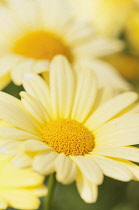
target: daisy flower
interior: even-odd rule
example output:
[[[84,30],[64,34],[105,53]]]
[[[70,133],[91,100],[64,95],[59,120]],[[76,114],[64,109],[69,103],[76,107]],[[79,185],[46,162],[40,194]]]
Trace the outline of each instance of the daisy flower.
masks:
[[[28,168],[29,169],[18,169],[13,166],[11,162],[13,157],[10,155],[0,154],[0,209],[5,209],[9,206],[13,208],[22,209],[37,209],[39,206],[40,202],[38,198],[38,197],[43,196],[46,194],[46,190],[42,184],[43,182],[43,176],[40,175]]]
[[[86,19],[88,21],[94,24],[97,28],[100,34],[111,37],[115,37],[119,35],[119,34],[123,29],[128,17],[133,9],[135,5],[135,0],[86,0],[79,0],[73,1],[75,0],[69,0],[70,3],[74,11],[75,16]]]
[[[123,48],[123,43],[117,40],[98,37],[97,34],[89,24],[74,18],[66,0],[29,0],[31,1],[23,0],[6,0],[6,6],[0,5],[0,47],[1,51],[0,56],[0,79],[1,83],[0,88],[4,88],[9,82],[11,80],[17,85],[21,85],[21,83],[23,76],[26,72],[32,72],[39,74],[48,71],[50,62],[55,55],[61,54],[65,56],[72,64],[77,65],[81,61],[86,60],[81,64],[89,65],[96,72],[101,84],[102,77],[105,84],[110,84],[118,89],[123,90],[129,89],[129,86],[111,66],[93,59],[119,51]]]
[[[75,179],[80,196],[88,203],[95,202],[97,198],[97,185],[102,183],[104,175],[123,181],[128,181],[132,179],[139,180],[139,167],[130,161],[139,162],[139,150],[132,146],[139,143],[139,114],[137,113],[139,106],[136,102],[138,98],[137,94],[133,92],[126,92],[114,97],[112,92],[105,89],[99,89],[96,80],[92,71],[88,69],[80,71],[74,71],[68,61],[62,56],[57,56],[51,61],[49,79],[48,83],[39,76],[32,73],[26,73],[23,83],[26,92],[21,92],[21,101],[3,92],[0,92],[0,118],[14,126],[4,126],[0,127],[0,137],[5,139],[0,144],[1,152],[15,154],[13,164],[18,167],[23,167],[32,165],[33,169],[38,172],[45,175],[56,173],[56,179],[63,184],[71,184]]]

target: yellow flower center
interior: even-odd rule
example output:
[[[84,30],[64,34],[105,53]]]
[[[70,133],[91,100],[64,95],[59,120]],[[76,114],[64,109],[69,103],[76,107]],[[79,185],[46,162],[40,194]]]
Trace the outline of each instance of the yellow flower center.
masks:
[[[72,56],[69,48],[64,42],[64,41],[54,34],[50,32],[44,31],[39,31],[35,32],[31,32],[27,34],[20,39],[15,42],[13,48],[14,53],[25,56],[25,57],[39,59],[43,59],[52,60],[52,58],[56,55],[61,54],[67,57],[67,58],[71,63],[72,61]]]
[[[67,155],[68,157],[69,155],[76,156],[82,156],[92,151],[92,150],[94,146],[94,137],[92,133],[81,123],[74,120],[64,119],[59,120],[53,121],[47,124],[43,129],[42,137],[43,141],[47,143],[48,145],[52,147],[59,153],[63,153]]]

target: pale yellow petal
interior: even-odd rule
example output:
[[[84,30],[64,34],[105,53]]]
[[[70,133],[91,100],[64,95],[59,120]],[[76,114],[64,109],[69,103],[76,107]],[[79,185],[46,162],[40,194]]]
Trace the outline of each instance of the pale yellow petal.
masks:
[[[88,203],[92,203],[96,202],[98,194],[98,189],[97,185],[93,183],[88,180],[87,179],[85,176],[80,173],[79,173],[76,179],[76,185],[79,193],[81,197],[84,201]]]
[[[39,124],[25,111],[22,104],[19,100],[14,97],[3,92],[0,92],[0,118],[22,129],[32,133],[33,134],[38,134],[38,132],[40,128]]]
[[[71,158],[77,165],[79,169],[83,175],[84,176],[91,182],[97,184],[101,184],[103,180],[103,175],[101,170],[99,166],[95,163],[96,162],[86,157],[80,156],[71,156]]]
[[[31,139],[33,140],[28,140],[24,142],[25,150],[27,151],[31,151],[35,152],[39,151],[52,150],[52,148],[48,146],[48,145],[43,142],[35,140]]]
[[[93,132],[95,133],[94,134],[96,139],[96,147],[100,147],[109,145],[110,146],[126,146],[130,145],[139,144],[139,133],[138,129],[139,121],[139,114],[128,114],[121,117],[117,118],[106,123]]]
[[[51,63],[50,68],[50,88],[52,104],[53,112],[53,117],[56,118],[58,117],[63,118],[68,118],[70,115],[73,102],[74,92],[75,91],[74,86],[75,85],[74,80],[73,70],[72,70],[70,65],[67,60],[64,56],[56,56]]]
[[[25,92],[20,92],[21,100],[24,105],[26,108],[33,116],[37,120],[41,123],[45,124],[50,121],[49,115],[48,114],[45,108],[36,98]]]
[[[50,95],[48,86],[44,80],[39,76],[34,74],[28,73],[26,74],[25,74],[23,82],[24,89],[25,89],[27,93],[28,93],[34,97],[41,102],[44,107],[45,107],[49,114],[51,109],[50,106]]]
[[[0,90],[4,89],[10,82],[11,80],[10,74],[7,74],[2,77],[0,77]]]
[[[13,162],[13,165],[17,168],[23,168],[30,167],[32,165],[32,161],[33,161],[32,157],[24,153],[24,150],[23,152],[21,147],[21,151],[19,150],[17,150],[16,154],[17,154],[13,159],[12,164]],[[23,149],[25,149],[24,146]]]
[[[95,156],[91,155],[93,156],[89,158],[91,158],[96,161],[96,162],[100,167],[102,170],[104,174],[105,175],[118,180],[125,181],[129,181],[133,178],[133,174],[132,174],[131,170],[130,170],[126,167],[118,162],[109,158],[101,156],[97,156],[93,155]]]
[[[135,162],[139,162],[139,149],[134,147],[111,147],[110,146],[106,147],[94,148],[93,152],[92,153],[92,154],[97,155],[102,155],[110,157],[114,157],[119,158],[130,160]]]
[[[98,78],[98,83],[99,87],[105,87],[109,86],[113,88],[117,91],[124,92],[122,91],[127,91],[132,89],[132,86],[123,78],[122,77],[113,66],[108,63],[103,61],[99,59],[82,59],[82,61],[80,61],[84,67],[84,68],[89,67],[87,68],[93,69],[91,70],[95,73],[97,80]]]
[[[0,153],[3,154],[14,154],[12,155],[17,154],[17,151],[20,151],[20,146],[22,143],[22,142],[14,140],[1,140],[0,143]]]
[[[134,180],[139,181],[139,166],[127,160],[119,159],[115,158],[111,158],[114,160],[120,163],[121,164],[133,173],[134,177],[133,178]]]
[[[78,73],[78,76],[77,85],[75,97],[74,104],[72,109],[71,118],[75,119],[78,121],[82,122],[85,120],[92,109],[96,98],[97,92],[97,82],[95,76],[91,70],[89,69],[85,69],[87,70],[82,70],[82,71]]]
[[[29,72],[33,72],[34,61],[35,63],[34,59],[22,59],[22,61],[20,61],[20,63],[16,65],[12,71],[11,75],[12,79],[16,85],[21,85],[23,78],[25,74],[25,73]]]
[[[1,57],[0,58],[0,77],[4,76],[6,74],[10,71],[11,71],[11,70],[20,60],[21,59],[17,56],[9,55]]]
[[[9,157],[7,157],[9,155],[4,155],[6,156],[7,160],[6,164],[5,164],[1,166],[0,175],[1,179],[0,180],[0,185],[1,189],[5,187],[9,188],[16,187],[34,187],[39,185],[42,184],[43,178],[43,176],[42,176],[30,169],[18,169],[11,164],[11,158],[9,161]],[[9,176],[9,171],[10,173],[10,179]]]
[[[40,137],[34,135],[28,132],[12,127],[0,127],[0,138],[7,139],[23,140],[28,139],[33,139],[40,140]]]
[[[40,204],[40,202],[38,198],[31,192],[27,189],[8,190],[8,189],[6,190],[2,190],[2,193],[0,190],[0,192],[5,199],[7,199],[9,206],[19,209],[23,209],[27,210],[38,209],[38,208]]]
[[[70,158],[65,155],[66,154],[61,153],[57,158],[55,164],[56,172],[56,176],[57,180],[63,184],[68,184],[72,183],[75,179],[76,175],[76,168],[75,164]]]
[[[114,117],[123,110],[127,107],[133,103],[138,99],[138,95],[134,92],[125,92],[127,93],[123,93],[113,98],[109,101],[105,103],[96,110],[90,117],[86,122],[85,125],[91,129],[89,130],[93,130],[97,128],[109,120]]]
[[[54,172],[55,170],[55,162],[58,155],[59,154],[53,151],[51,151],[49,152],[42,153],[38,155],[34,158],[33,165],[33,169],[38,172],[42,174],[47,175]]]
[[[45,72],[49,70],[49,61],[45,60],[37,60],[33,68],[33,72],[39,74]]]
[[[39,24],[41,23],[40,19],[40,15],[37,13],[39,12],[37,8],[37,4],[36,6],[35,1],[31,1],[21,0],[18,1],[14,0],[8,0],[8,5],[13,13],[18,19],[18,20],[24,27],[29,28],[33,30],[38,29],[39,25],[41,27]]]
[[[8,205],[7,201],[0,196],[0,209],[7,209]]]

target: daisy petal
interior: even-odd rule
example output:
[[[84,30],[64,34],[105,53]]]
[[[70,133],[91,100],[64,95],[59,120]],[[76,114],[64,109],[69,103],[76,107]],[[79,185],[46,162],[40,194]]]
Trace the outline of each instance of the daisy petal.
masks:
[[[123,167],[125,167],[132,172],[134,176],[134,180],[139,181],[139,166],[127,160],[119,159],[115,158],[111,158],[114,160],[118,162],[123,165],[125,166]]]
[[[50,120],[45,108],[43,106],[37,99],[25,92],[20,92],[21,100],[24,105],[26,108],[33,116],[37,120],[44,124],[50,121]]]
[[[64,56],[56,56],[51,63],[50,68],[50,87],[52,103],[53,108],[53,112],[54,118],[60,117],[61,118],[67,118],[69,117],[73,101],[74,93],[74,77],[73,72],[70,65],[66,59],[65,60]]]
[[[31,1],[21,0],[18,1],[14,0],[9,0],[8,3],[12,12],[14,13],[17,18],[18,16],[18,21],[20,21],[23,25],[23,26],[27,28],[28,27],[30,27],[30,29],[35,29],[37,28],[38,30],[39,24],[42,22],[38,21],[41,19],[39,19],[39,15],[37,15],[37,8],[35,4],[35,1]],[[25,16],[25,12],[26,10],[26,14]]]
[[[25,89],[27,93],[28,93],[34,97],[41,102],[44,107],[48,110],[48,114],[50,109],[49,107],[51,106],[49,105],[50,103],[50,96],[48,87],[44,80],[39,76],[31,73],[26,73],[28,74],[25,74],[23,82],[24,89]]]
[[[19,140],[32,139],[40,140],[41,139],[37,136],[33,135],[32,134],[22,130],[12,127],[0,127],[0,138],[5,139],[13,139],[17,140],[15,139]]]
[[[118,162],[109,158],[101,156],[92,156],[92,159],[96,161],[96,162],[100,167],[102,170],[104,174],[105,175],[118,180],[125,181],[129,181],[133,178],[133,174],[132,174],[131,170],[130,170],[126,167]]]
[[[96,98],[97,90],[97,85],[94,74],[91,70],[87,69],[89,70],[84,71],[83,69],[80,73],[79,76],[77,83],[77,87],[76,92],[75,99],[71,116],[71,118],[75,119],[81,122],[83,122],[88,115],[94,104],[95,98]],[[88,93],[90,94],[87,94]]]
[[[135,162],[139,162],[139,149],[134,147],[104,147],[100,148],[94,148],[93,152],[92,153],[92,154],[97,155],[104,155],[106,156],[120,158],[130,160]]]
[[[25,149],[26,151],[30,151],[34,152],[39,151],[51,150],[51,147],[48,146],[43,142],[35,140],[28,140],[24,142]]]
[[[64,184],[68,184],[72,183],[75,179],[76,175],[76,167],[73,161],[68,157],[64,154],[61,153],[57,158],[55,163],[56,171],[56,177],[58,181]]]
[[[98,194],[98,190],[97,185],[93,183],[88,181],[81,173],[79,173],[76,179],[76,183],[78,191],[81,197],[85,202],[90,203],[96,202]]]
[[[11,80],[10,74],[7,74],[2,77],[0,77],[0,90],[4,89],[10,82]]]
[[[22,104],[19,100],[14,97],[7,94],[3,92],[0,92],[0,118],[22,129],[30,132],[33,134],[38,134],[39,126],[35,120],[26,112],[25,111]]]
[[[3,76],[9,72],[20,60],[20,58],[16,56],[11,55],[7,55],[7,56],[0,57],[0,77]]]
[[[84,176],[91,182],[97,184],[101,184],[103,180],[103,176],[102,172],[100,168],[93,160],[86,157],[78,156],[71,156],[71,158],[77,165],[80,171],[82,172],[83,176]]]
[[[0,180],[0,186],[3,187],[9,188],[16,187],[16,188],[21,187],[29,187],[41,184],[44,178],[40,175],[38,173],[34,172],[30,169],[21,169],[21,170],[15,167],[13,167],[12,163],[11,165],[11,161],[7,161],[7,163],[3,166],[1,167],[0,174],[1,179]],[[9,170],[10,172],[10,179],[9,176]]]
[[[32,72],[33,70],[34,60],[32,59],[24,60],[23,58],[22,62],[21,62],[18,64],[17,65],[13,70],[11,74],[12,79],[16,85],[21,85],[24,74],[28,72]]]
[[[2,197],[3,197],[8,200],[9,205],[12,207],[19,209],[37,209],[39,207],[40,203],[39,199],[38,198],[34,196],[34,194],[27,189],[28,190],[23,190],[19,189],[15,190],[10,190],[6,189],[8,190],[2,190]]]
[[[126,146],[130,145],[139,144],[139,134],[138,130],[139,120],[139,114],[127,114],[126,116],[117,118],[103,125],[96,130],[94,131],[94,135],[97,140],[96,143],[96,147],[99,147],[99,145],[103,146],[107,145],[116,146]]]
[[[135,92],[125,92],[127,93],[123,93],[113,98],[107,102],[105,103],[92,114],[90,118],[86,121],[85,125],[91,129],[92,131],[97,128],[101,125],[109,120],[114,117],[124,109],[133,103],[137,100],[138,96]]]
[[[53,151],[49,152],[42,153],[38,155],[34,158],[33,165],[33,169],[38,172],[42,174],[48,175],[49,174],[54,172],[55,168],[55,161],[58,156],[58,153],[57,153]]]

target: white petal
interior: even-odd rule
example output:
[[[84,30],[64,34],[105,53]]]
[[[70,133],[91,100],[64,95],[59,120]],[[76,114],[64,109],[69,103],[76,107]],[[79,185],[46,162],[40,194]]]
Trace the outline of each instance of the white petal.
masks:
[[[53,112],[54,118],[60,117],[61,118],[68,118],[70,114],[72,106],[74,94],[74,79],[73,70],[72,70],[70,65],[66,59],[65,60],[64,56],[56,56],[51,63],[50,68],[50,87],[52,103],[53,108]]]
[[[61,153],[57,158],[55,163],[56,173],[56,177],[58,181],[64,184],[68,184],[72,183],[75,179],[76,175],[76,167],[74,162],[68,157],[64,154]]]
[[[39,124],[25,111],[23,106],[21,102],[17,99],[14,97],[3,92],[0,92],[0,118],[22,129],[32,133],[33,134],[38,134],[40,127],[39,129]]]
[[[103,180],[103,175],[101,170],[99,166],[92,160],[86,157],[80,156],[71,156],[71,159],[75,162],[82,173],[84,177],[85,176],[90,182],[97,184],[101,184]]]
[[[118,162],[109,158],[101,156],[95,156],[91,155],[93,156],[89,158],[91,158],[96,161],[96,162],[100,167],[102,170],[104,174],[105,175],[118,180],[125,181],[129,181],[133,178],[133,174],[132,174],[131,170],[130,170],[126,167]]]
[[[46,152],[38,155],[34,158],[33,165],[33,169],[38,172],[44,175],[47,175],[54,172],[55,170],[55,162],[58,155],[59,154],[53,151],[49,151],[51,152]]]
[[[127,107],[132,104],[137,100],[138,96],[135,92],[125,92],[127,93],[123,93],[113,98],[107,102],[105,103],[96,110],[86,122],[85,125],[91,129],[89,130],[93,130],[97,128],[101,125],[117,115],[119,113]]]
[[[81,197],[84,201],[88,203],[92,203],[96,202],[98,194],[98,190],[97,185],[87,180],[86,176],[85,178],[81,173],[79,173],[76,179],[76,183],[78,191]]]
[[[86,119],[92,108],[94,104],[96,98],[97,90],[97,83],[95,77],[95,76],[91,70],[89,69],[85,69],[87,70],[83,70],[78,74],[77,87],[75,97],[75,99],[72,111],[71,118],[75,119],[81,122],[82,122]]]

